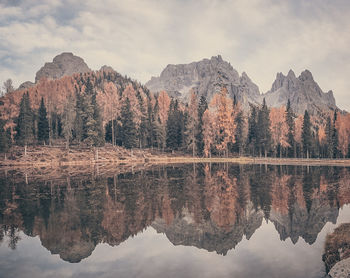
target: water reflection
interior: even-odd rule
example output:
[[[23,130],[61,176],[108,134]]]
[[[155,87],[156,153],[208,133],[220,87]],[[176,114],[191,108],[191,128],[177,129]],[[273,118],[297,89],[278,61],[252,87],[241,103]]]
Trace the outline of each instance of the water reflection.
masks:
[[[301,237],[311,246],[327,222],[335,223],[338,216],[339,208],[350,202],[350,168],[336,167],[266,166],[266,165],[198,164],[175,166],[155,166],[146,170],[100,175],[88,174],[72,177],[63,177],[52,179],[37,177],[31,180],[14,171],[0,177],[0,240],[14,250],[20,238],[20,231],[31,237],[38,236],[43,246],[53,254],[58,254],[63,260],[74,263],[90,256],[97,245],[103,242],[115,247],[151,226],[159,233],[163,233],[173,245],[192,246],[225,255],[245,238],[249,240],[264,221],[272,222],[282,241],[290,238],[294,245]],[[10,239],[4,242],[5,235]]]

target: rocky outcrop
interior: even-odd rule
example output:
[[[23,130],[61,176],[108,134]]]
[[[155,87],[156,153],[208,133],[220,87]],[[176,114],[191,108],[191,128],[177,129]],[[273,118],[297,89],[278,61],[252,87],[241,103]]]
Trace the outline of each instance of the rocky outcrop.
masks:
[[[310,71],[306,70],[301,73],[299,77],[295,76],[294,72],[291,69],[286,76],[281,73],[277,73],[276,79],[272,85],[271,90],[261,96],[260,99],[265,98],[268,106],[275,107],[279,107],[287,104],[288,99],[290,100],[292,109],[295,113],[302,114],[306,110],[313,115],[321,115],[325,111],[337,109],[332,91],[326,92],[325,94],[314,80]]]
[[[303,114],[306,109],[313,115],[322,115],[330,110],[337,109],[332,91],[324,93],[319,86],[314,80],[311,72],[307,70],[303,71],[298,78],[291,69],[286,77],[281,73],[277,73],[276,79],[273,84],[270,91],[264,94],[260,94],[258,86],[251,80],[245,72],[240,76],[234,68],[219,55],[211,58],[188,64],[168,65],[161,73],[159,77],[153,77],[145,84],[149,89],[154,92],[165,90],[170,96],[177,97],[184,100],[188,100],[189,91],[192,89],[201,96],[205,96],[209,101],[216,92],[220,91],[222,87],[226,87],[232,99],[234,95],[241,103],[246,111],[249,109],[249,103],[256,104],[261,104],[264,97],[269,107],[279,107],[287,104],[288,98],[295,113]]]
[[[336,228],[332,234],[327,235],[325,246],[325,252],[323,256],[323,260],[325,264],[327,272],[329,271],[330,276],[334,278],[349,277],[350,273],[350,223],[345,223]]]
[[[346,278],[350,277],[350,258],[348,258],[340,261],[333,266],[329,273],[329,276],[333,278]]]
[[[163,90],[167,91],[169,95],[187,100],[191,89],[198,93],[198,95],[203,96],[210,100],[215,93],[220,91],[222,87],[227,87],[229,95],[233,98],[234,94],[240,102],[245,106],[248,107],[249,102],[253,103],[257,103],[260,94],[258,86],[253,83],[246,73],[243,73],[240,77],[238,73],[228,62],[224,61],[220,55],[212,57],[211,59],[204,59],[198,62],[193,62],[189,64],[168,65],[162,72],[159,77],[153,77],[145,84],[152,92],[158,92]]]
[[[73,53],[66,52],[56,56],[53,60],[53,62],[46,63],[36,74],[35,80],[36,84],[40,79],[44,78],[51,79],[58,79],[64,76],[68,76],[77,73],[83,73],[91,71],[83,59],[77,56],[73,55]]]
[[[30,88],[36,85],[34,84],[36,83],[34,83],[30,81],[27,81],[23,83],[18,87],[18,90],[21,90]]]

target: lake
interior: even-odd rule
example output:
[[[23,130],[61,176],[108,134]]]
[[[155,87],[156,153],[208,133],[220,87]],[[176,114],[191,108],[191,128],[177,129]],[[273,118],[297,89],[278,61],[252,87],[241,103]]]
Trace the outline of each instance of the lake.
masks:
[[[211,164],[156,165],[145,168],[110,169],[104,172],[102,168],[97,171],[74,173],[52,169],[50,174],[9,171],[0,173],[0,277],[206,277],[324,277],[326,273],[322,257],[326,235],[342,223],[350,222],[350,167],[251,165],[224,164]]]

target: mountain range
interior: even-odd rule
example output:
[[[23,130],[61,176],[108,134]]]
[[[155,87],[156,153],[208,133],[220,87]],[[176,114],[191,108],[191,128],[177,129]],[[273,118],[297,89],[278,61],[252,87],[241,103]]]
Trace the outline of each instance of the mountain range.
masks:
[[[224,86],[227,88],[229,94],[233,99],[234,95],[242,104],[245,109],[249,109],[249,103],[256,104],[261,104],[265,97],[268,106],[273,107],[279,107],[286,104],[289,98],[294,112],[302,115],[306,109],[313,115],[322,115],[325,111],[338,109],[332,91],[324,93],[314,79],[310,71],[306,70],[301,73],[297,78],[291,69],[286,76],[281,73],[277,73],[276,78],[268,92],[261,94],[258,87],[249,77],[244,71],[241,76],[228,62],[224,61],[220,55],[208,59],[204,59],[198,62],[193,62],[189,64],[169,65],[162,71],[159,77],[152,77],[146,84],[150,91],[157,92],[164,90],[168,92],[170,95],[184,99],[188,99],[190,89],[192,89],[200,95],[209,99]]]
[[[322,90],[314,79],[311,72],[307,70],[303,71],[297,78],[295,74],[291,69],[286,76],[282,73],[277,73],[276,78],[269,91],[265,93],[261,93],[258,86],[249,78],[248,74],[244,72],[240,75],[237,70],[234,69],[230,63],[224,60],[218,55],[210,58],[187,64],[167,65],[158,77],[152,77],[145,85],[151,92],[156,93],[164,90],[171,96],[187,102],[191,89],[200,96],[205,96],[209,102],[215,93],[220,91],[222,87],[226,87],[231,98],[235,96],[242,105],[243,109],[248,111],[250,104],[256,105],[261,104],[264,98],[268,106],[273,107],[279,107],[287,104],[289,98],[293,111],[299,114],[303,114],[306,109],[313,115],[318,116],[324,115],[331,111],[338,109],[332,91],[324,92]],[[79,73],[87,73],[92,71],[84,61],[83,59],[69,52],[65,52],[55,57],[52,62],[46,63],[36,74],[34,83],[27,81],[20,85],[18,89],[21,90],[36,86],[42,79],[53,80]],[[100,71],[116,72],[111,67],[103,66]]]

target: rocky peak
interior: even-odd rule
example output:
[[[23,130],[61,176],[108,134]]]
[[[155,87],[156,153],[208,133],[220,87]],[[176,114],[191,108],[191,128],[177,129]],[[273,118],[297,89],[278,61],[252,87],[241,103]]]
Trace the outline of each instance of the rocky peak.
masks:
[[[100,71],[109,72],[114,72],[114,69],[112,67],[105,65],[103,65],[100,69]]]
[[[314,81],[312,74],[309,70],[308,71],[307,69],[303,71],[299,77],[299,80],[304,81],[308,81],[306,80],[313,81]]]
[[[313,115],[323,114],[324,111],[331,109],[333,110],[337,108],[335,102],[332,92],[324,93],[314,80],[312,74],[309,70],[304,70],[297,79],[292,69],[291,69],[286,77],[281,73],[277,73],[276,78],[272,86],[271,90],[261,97],[265,97],[268,106],[279,107],[286,104],[289,98],[290,100],[293,111],[299,114],[303,114],[306,109]]]
[[[45,65],[36,73],[35,82],[37,83],[40,79],[44,78],[53,79],[57,79],[67,75],[71,75],[75,73],[82,73],[91,71],[83,59],[69,52],[65,52],[59,55],[54,58],[52,62],[45,63]]]
[[[250,102],[256,103],[256,99],[260,94],[258,88],[244,72],[241,77],[240,77],[238,72],[227,62],[222,59],[221,55],[188,64],[168,65],[166,67],[161,73],[159,77],[153,77],[145,84],[152,92],[158,92],[163,90],[167,91],[169,95],[178,97],[187,101],[191,88],[200,96],[205,96],[209,102],[213,95],[224,87],[228,89],[229,96],[236,95],[239,101],[248,107]]]
[[[290,69],[287,75],[288,78],[292,79],[296,79],[296,77],[294,71],[291,69]]]

